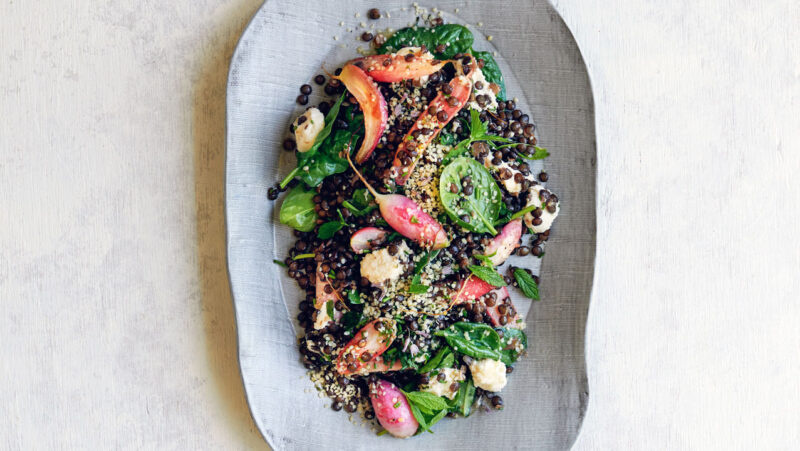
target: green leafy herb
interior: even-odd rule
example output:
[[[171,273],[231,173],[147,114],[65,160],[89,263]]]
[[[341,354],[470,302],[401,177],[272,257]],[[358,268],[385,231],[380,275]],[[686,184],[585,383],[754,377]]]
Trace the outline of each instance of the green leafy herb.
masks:
[[[407,290],[408,293],[415,294],[419,294],[426,293],[431,287],[426,285],[420,284],[416,284],[412,283]]]
[[[538,208],[536,205],[530,205],[513,214],[510,218],[510,220],[512,220],[517,219],[522,217],[526,214]]]
[[[353,204],[360,208],[364,208],[368,207],[372,203],[374,199],[371,193],[367,189],[363,188],[360,188],[355,190],[353,194],[352,199]]]
[[[528,345],[526,335],[522,330],[515,328],[508,327],[502,329],[503,335],[501,342],[501,361],[507,365],[511,365],[518,359],[521,351],[517,349],[521,346],[522,350],[526,350]]]
[[[540,160],[545,158],[550,155],[547,149],[536,146],[534,146],[534,153],[532,154],[518,153],[517,155],[522,158],[532,160]]]
[[[345,224],[340,221],[331,221],[323,224],[320,227],[317,235],[319,239],[328,239],[332,238],[335,234],[337,232],[343,228]]]
[[[334,306],[333,301],[327,301],[326,306],[326,311],[328,315],[329,318],[333,319],[334,317]]]
[[[472,158],[468,157],[459,157],[451,162],[443,169],[440,179],[440,198],[446,212],[453,222],[464,228],[473,232],[497,234],[494,225],[498,218],[502,199],[502,194],[494,179],[484,166]],[[452,183],[460,187],[465,176],[471,176],[473,188],[472,194],[467,195],[462,192],[452,193],[449,188]],[[469,218],[469,222],[460,219],[465,215]]]
[[[473,43],[474,37],[468,28],[457,24],[446,24],[434,28],[414,27],[409,27],[398,30],[377,52],[382,54],[394,52],[402,48],[411,46],[418,47],[425,45],[438,59],[451,59],[456,53],[468,53]],[[445,50],[441,53],[435,53],[435,48],[440,44],[445,44]]]
[[[440,249],[436,249],[428,252],[415,264],[414,274],[420,274],[424,268],[428,265],[428,263],[436,258],[440,252]]]
[[[385,429],[382,429],[375,434],[378,436],[382,436],[388,433],[389,432]]]
[[[313,198],[317,193],[313,190],[308,190],[299,185],[289,191],[281,206],[279,216],[280,222],[300,231],[309,232],[315,227],[318,216],[314,208]]]
[[[346,311],[340,320],[341,327],[347,332],[348,331],[351,333],[359,328],[364,325],[360,323],[364,320],[362,313],[354,310]]]
[[[472,265],[469,265],[468,268],[472,274],[490,284],[497,287],[502,287],[507,285],[503,277],[492,267]]]
[[[341,204],[345,207],[356,217],[362,217],[366,215],[372,211],[378,208],[377,205],[371,205],[364,208],[360,209],[355,206],[349,201],[346,200]]]
[[[413,392],[404,392],[409,403],[416,405],[422,412],[431,413],[448,408],[447,403],[444,398],[435,395],[431,393],[419,391]]]
[[[488,133],[488,123],[481,122],[479,113],[475,110],[471,108],[470,113],[469,137],[460,142],[444,156],[443,163],[446,163],[468,152],[472,143],[480,141],[511,143],[509,139],[494,135]]]
[[[491,52],[478,51],[472,50],[471,52],[476,59],[484,59],[484,65],[482,69],[484,76],[488,82],[497,84],[500,88],[500,89],[497,95],[498,100],[505,100],[506,96],[504,79],[499,67]]]
[[[334,174],[343,172],[349,167],[347,161],[341,154],[350,144],[354,144],[359,139],[361,131],[360,116],[352,116],[347,129],[338,130],[332,135],[332,129],[345,95],[342,95],[333,106],[325,117],[325,126],[316,137],[314,145],[308,151],[296,153],[297,166],[281,183],[281,187],[285,187],[295,177],[299,178],[309,187],[316,187],[327,177]]]
[[[312,253],[307,253],[303,254],[299,254],[293,257],[293,260],[298,260],[302,259],[311,258],[315,257],[316,254]]]
[[[455,362],[455,358],[454,354],[450,353],[448,353],[442,360],[438,366],[440,368],[451,368]]]
[[[501,360],[502,356],[502,345],[501,340],[497,332],[488,325],[475,323],[461,322],[457,322],[446,329],[438,331],[434,335],[443,337],[452,348],[458,352],[479,359],[487,358],[495,360]]]
[[[527,297],[534,300],[540,300],[539,290],[538,285],[530,274],[522,268],[515,268],[513,275],[521,290],[525,295]]]
[[[434,369],[438,368],[438,366],[441,362],[445,355],[450,352],[448,348],[444,345],[437,353],[433,358],[429,359],[423,367],[419,368],[418,373],[425,373],[429,372]]]
[[[472,406],[474,402],[475,392],[475,387],[472,379],[467,379],[460,387],[458,392],[451,403],[449,411],[463,415],[465,417],[470,415]]]
[[[288,268],[288,265],[282,261],[275,259],[272,261],[276,264],[285,268]]]
[[[364,301],[360,298],[359,293],[355,290],[349,290],[347,293],[347,297],[350,304],[356,305],[363,304]]]
[[[481,255],[482,254],[478,254],[474,255],[474,257],[479,260],[485,265],[493,265],[491,261],[491,256]]]

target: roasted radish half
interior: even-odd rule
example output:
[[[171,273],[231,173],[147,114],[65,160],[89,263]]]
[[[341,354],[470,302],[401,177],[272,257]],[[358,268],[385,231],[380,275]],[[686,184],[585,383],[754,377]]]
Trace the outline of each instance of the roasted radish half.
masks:
[[[351,64],[358,66],[375,81],[384,82],[397,82],[410,79],[417,79],[434,73],[442,69],[444,61],[436,60],[431,53],[421,48],[406,48],[392,54],[368,56],[351,61]]]
[[[484,254],[489,258],[493,265],[497,266],[502,264],[518,246],[522,233],[522,219],[515,219],[506,224],[498,235],[493,238],[487,246]]]
[[[339,76],[335,77],[343,83],[347,89],[356,99],[359,104],[364,115],[365,133],[362,144],[355,157],[357,162],[362,163],[367,160],[377,145],[386,127],[388,119],[388,111],[386,101],[374,81],[361,69],[352,64],[346,64]]]
[[[331,321],[338,320],[342,314],[336,307],[337,301],[340,301],[341,299],[338,293],[333,287],[328,278],[321,270],[321,263],[318,263],[316,273],[317,280],[315,285],[316,293],[314,306],[317,310],[317,315],[314,324],[314,329],[319,330],[327,326]],[[332,303],[330,309],[328,307],[328,302]],[[332,311],[333,317],[330,316]]]
[[[392,435],[399,438],[406,438],[412,436],[417,430],[419,425],[412,413],[408,402],[402,391],[395,385],[387,381],[380,380],[369,385],[369,397],[379,423]]]
[[[458,304],[470,301],[479,298],[494,289],[495,287],[479,278],[471,274],[462,284],[457,293],[452,304]]]
[[[511,300],[509,292],[505,286],[494,290],[490,293],[496,294],[496,299],[490,296],[484,299],[486,310],[486,314],[490,319],[493,326],[498,327],[507,327],[524,328],[524,324],[521,320]]]
[[[360,254],[370,250],[382,244],[389,232],[383,229],[372,227],[365,227],[354,233],[351,237],[350,244],[352,249],[355,253]]]
[[[372,364],[376,358],[385,352],[395,339],[396,333],[396,324],[393,319],[379,318],[368,323],[360,330],[354,336],[340,352],[336,362],[336,368],[339,373],[344,375],[368,373],[367,366]]]

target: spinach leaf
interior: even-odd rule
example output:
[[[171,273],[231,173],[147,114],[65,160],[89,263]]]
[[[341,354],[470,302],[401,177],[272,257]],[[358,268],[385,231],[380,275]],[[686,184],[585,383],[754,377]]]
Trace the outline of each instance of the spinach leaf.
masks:
[[[426,373],[438,368],[440,368],[443,360],[446,356],[452,356],[452,352],[450,350],[447,346],[443,346],[437,353],[434,357],[427,361],[425,365],[417,370],[420,373]]]
[[[487,358],[495,360],[499,360],[503,357],[501,352],[502,346],[501,340],[496,331],[489,326],[484,324],[462,322],[458,322],[443,330],[438,331],[434,334],[444,338],[450,346],[458,352],[479,359]]]
[[[347,298],[350,304],[353,305],[363,304],[364,302],[360,297],[358,292],[354,288],[353,290],[349,290],[347,293]]]
[[[484,166],[472,158],[468,157],[459,157],[451,162],[443,169],[440,179],[439,191],[441,200],[446,212],[453,222],[472,232],[498,234],[493,225],[497,222],[502,201],[502,194],[494,179]],[[452,193],[450,189],[451,184],[462,187],[462,179],[469,175],[472,180],[473,192],[468,196],[459,189],[457,193]],[[462,215],[467,217],[468,221],[461,220]]]
[[[361,129],[359,124],[354,124],[358,119],[354,116],[349,128],[345,130],[339,130],[332,135],[333,126],[345,96],[344,93],[331,108],[325,118],[325,126],[316,137],[314,145],[307,152],[298,152],[296,156],[297,160],[297,167],[280,183],[281,187],[285,187],[295,177],[300,178],[307,186],[312,187],[318,186],[324,178],[330,175],[343,172],[348,168],[347,160],[339,155],[352,140],[353,145],[361,137],[355,132]]]
[[[391,36],[377,52],[381,54],[394,52],[405,47],[419,47],[423,45],[438,59],[451,59],[456,53],[467,53],[473,44],[474,38],[469,29],[461,25],[455,24],[447,24],[433,28],[415,27],[409,27],[398,30],[395,34]],[[436,53],[435,48],[440,44],[445,44],[445,50],[441,53]]]
[[[522,268],[515,268],[513,275],[521,290],[525,295],[527,297],[534,300],[540,300],[538,285],[530,274]]]
[[[507,365],[511,365],[518,359],[521,352],[527,349],[528,344],[526,335],[522,330],[508,327],[501,329],[503,332],[503,336],[501,340],[501,361]],[[521,350],[517,349],[521,346]]]
[[[332,238],[336,233],[344,227],[343,223],[339,221],[330,221],[321,225],[317,234],[317,237],[324,240]]]
[[[313,190],[307,190],[303,186],[299,185],[289,191],[280,208],[279,216],[280,222],[300,231],[309,232],[315,227],[318,216],[314,208],[313,198],[317,193]]]
[[[458,392],[452,402],[451,401],[450,411],[456,413],[463,415],[465,417],[470,415],[473,402],[474,404],[475,391],[475,387],[471,379],[467,379],[467,381],[463,382],[460,387]]]
[[[374,199],[367,189],[363,188],[359,188],[354,191],[352,198],[352,203],[357,207],[362,209],[368,207],[372,203]]]
[[[470,112],[469,137],[460,142],[444,156],[442,162],[445,164],[460,156],[464,155],[469,149],[473,142],[480,141],[498,142],[511,143],[509,139],[494,135],[488,133],[488,123],[481,122],[479,113],[475,110],[471,108]]]
[[[476,59],[484,59],[484,65],[482,69],[484,76],[488,82],[496,84],[501,88],[496,96],[500,101],[505,100],[506,96],[505,85],[503,76],[499,67],[491,52],[478,51],[472,50],[471,52]]]
[[[490,284],[496,287],[502,287],[507,286],[502,276],[492,267],[472,265],[469,265],[468,268],[472,274]]]
[[[351,333],[358,329],[363,317],[362,313],[354,310],[350,310],[344,314],[340,320],[340,324],[345,331]]]

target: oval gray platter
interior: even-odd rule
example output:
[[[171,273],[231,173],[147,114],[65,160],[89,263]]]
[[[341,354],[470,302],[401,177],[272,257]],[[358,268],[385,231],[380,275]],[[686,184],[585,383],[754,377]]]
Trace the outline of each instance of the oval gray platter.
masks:
[[[595,144],[593,99],[586,69],[573,37],[554,9],[547,2],[478,1],[438,1],[434,6],[445,12],[446,21],[467,24],[476,36],[476,50],[497,49],[509,93],[537,124],[540,144],[551,151],[545,165],[551,179],[547,186],[560,197],[562,208],[542,260],[530,257],[512,262],[540,273],[542,301],[530,306],[518,293],[512,295],[528,322],[529,354],[516,367],[503,394],[507,405],[502,412],[478,413],[466,419],[443,421],[436,425],[435,432],[406,440],[377,436],[370,428],[350,423],[347,414],[326,408],[330,401],[317,396],[300,363],[296,343],[298,327],[294,319],[302,292],[272,259],[283,259],[294,240],[291,231],[277,221],[279,203],[268,202],[265,191],[293,168],[294,156],[280,150],[291,120],[304,109],[293,103],[301,84],[308,83],[324,63],[329,71],[356,55],[361,22],[381,28],[406,26],[414,13],[408,2],[380,1],[381,8],[392,16],[373,23],[364,14],[379,2],[348,0],[317,1],[309,8],[296,2],[269,0],[260,8],[242,37],[232,61],[227,90],[227,138],[226,205],[229,273],[236,313],[240,366],[249,405],[260,431],[273,449],[470,449],[568,449],[577,435],[588,401],[584,348],[584,335],[592,281],[595,247]],[[319,103],[322,89],[316,86],[310,104]],[[494,34],[491,44],[483,36]]]

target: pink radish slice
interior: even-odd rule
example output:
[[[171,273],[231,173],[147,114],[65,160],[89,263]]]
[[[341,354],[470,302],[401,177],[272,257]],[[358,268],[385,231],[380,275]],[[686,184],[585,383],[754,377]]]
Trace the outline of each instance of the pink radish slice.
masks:
[[[336,361],[336,370],[342,375],[357,374],[367,373],[367,366],[371,365],[379,356],[385,352],[395,339],[396,333],[396,325],[394,320],[386,318],[379,318],[368,323],[360,330],[354,336],[340,352]]]
[[[399,438],[406,438],[412,436],[417,430],[419,425],[412,413],[405,395],[393,384],[384,380],[380,380],[370,385],[370,392],[369,396],[376,416],[380,424],[392,435]]]
[[[407,54],[374,55],[361,58],[351,61],[351,63],[360,67],[374,80],[382,82],[397,82],[409,79],[417,79],[421,77],[429,75],[442,69],[444,61],[435,60],[430,53],[419,50],[413,53],[414,58],[410,61],[406,60]]]
[[[519,323],[518,324],[519,317],[515,308],[511,300],[509,292],[505,286],[491,291],[497,294],[497,298],[493,306],[486,306],[486,313],[494,327],[518,327]],[[513,314],[506,324],[501,324],[501,319],[502,315],[499,310],[499,305],[506,305],[507,312],[513,312]]]
[[[374,227],[365,227],[354,233],[351,237],[350,244],[352,249],[355,253],[360,254],[372,249],[375,246],[382,244],[388,233],[386,230]]]
[[[448,245],[449,241],[442,225],[418,206],[414,201],[407,197],[399,194],[381,194],[374,190],[359,171],[355,167],[350,159],[349,148],[344,152],[352,169],[362,181],[375,198],[382,216],[391,227],[402,235],[424,246],[440,249]]]
[[[371,154],[378,143],[386,127],[388,119],[388,111],[386,101],[374,81],[361,69],[352,64],[346,64],[337,78],[342,82],[350,93],[355,97],[361,108],[364,116],[365,134],[361,147],[356,155],[356,161],[363,163]]]
[[[516,219],[506,224],[498,235],[493,238],[487,247],[484,255],[488,256],[493,265],[497,266],[503,263],[519,245],[519,241],[522,234],[522,219]]]
[[[466,302],[479,298],[494,289],[495,287],[479,278],[471,274],[462,284],[454,300],[454,305]]]
[[[315,275],[317,279],[315,287],[316,291],[315,301],[314,305],[317,310],[317,318],[314,324],[316,330],[322,329],[332,321],[338,320],[343,314],[334,307],[334,318],[329,317],[327,309],[327,303],[332,301],[334,306],[340,298],[337,292],[333,287],[325,274],[321,272],[321,263],[318,263]],[[331,292],[327,293],[324,286],[331,286]]]

